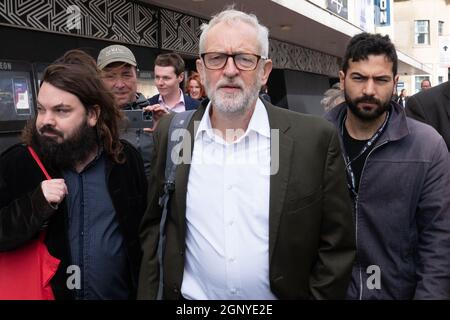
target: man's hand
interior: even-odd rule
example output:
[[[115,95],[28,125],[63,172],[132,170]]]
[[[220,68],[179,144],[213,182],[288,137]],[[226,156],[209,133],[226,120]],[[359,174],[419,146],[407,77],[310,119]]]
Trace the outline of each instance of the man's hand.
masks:
[[[64,198],[68,193],[68,190],[66,185],[64,179],[53,179],[49,180],[42,181],[41,186],[42,191],[45,198],[50,205],[57,208],[58,204],[62,202]]]
[[[153,124],[154,124],[152,128],[144,128],[143,130],[146,132],[152,132],[156,130],[158,122],[162,116],[163,116],[170,113],[168,109],[164,107],[159,104],[155,104],[153,105],[144,107],[143,110],[145,112],[152,112],[153,114]]]

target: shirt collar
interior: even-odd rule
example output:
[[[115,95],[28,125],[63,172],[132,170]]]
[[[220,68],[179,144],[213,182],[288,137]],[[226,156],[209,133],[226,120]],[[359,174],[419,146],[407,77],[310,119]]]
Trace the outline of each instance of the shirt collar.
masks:
[[[178,102],[174,105],[174,107],[180,104],[185,105],[184,95],[181,89],[179,89],[179,98]],[[164,100],[161,94],[159,94],[158,101],[159,104],[163,104],[167,106],[167,105]]]
[[[244,136],[247,136],[249,132],[253,131],[265,137],[270,138],[270,126],[267,111],[262,101],[258,98],[256,103],[255,108]],[[195,139],[197,139],[202,132],[206,132],[212,139],[213,135],[214,135],[210,117],[211,101],[210,101],[207,106],[204,114],[199,124]]]

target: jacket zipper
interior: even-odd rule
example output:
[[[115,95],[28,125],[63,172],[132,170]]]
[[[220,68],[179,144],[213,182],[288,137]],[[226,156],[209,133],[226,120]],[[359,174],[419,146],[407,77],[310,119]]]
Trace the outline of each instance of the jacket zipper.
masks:
[[[355,239],[357,252],[359,251],[358,248],[358,209],[358,202],[359,198],[358,194],[357,194],[355,198],[355,228],[356,230],[355,235]],[[389,142],[389,140],[385,140],[385,141],[378,145],[374,146],[374,147],[368,154],[364,163],[359,182],[361,183],[364,172],[365,166],[370,156],[375,150]],[[363,292],[362,270],[362,266],[360,262],[361,261],[358,261],[359,271],[360,289],[359,300],[362,300]],[[358,193],[360,189],[358,187]]]

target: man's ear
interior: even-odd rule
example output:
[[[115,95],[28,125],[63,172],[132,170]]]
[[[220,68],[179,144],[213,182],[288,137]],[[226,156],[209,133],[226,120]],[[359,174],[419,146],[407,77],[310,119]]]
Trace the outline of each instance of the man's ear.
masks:
[[[94,105],[88,112],[88,122],[89,126],[94,127],[96,124],[99,118],[101,110],[99,105]]]
[[[178,74],[178,81],[179,83],[183,82],[184,78],[184,72],[181,72],[179,76]]]
[[[199,74],[201,78],[203,84],[204,78],[203,80],[202,75],[204,70],[204,66],[201,59],[197,59],[196,61],[196,65],[197,71]]]
[[[343,71],[339,71],[340,87],[341,90],[344,90],[345,78],[345,73]]]
[[[393,93],[397,92],[396,91],[397,86],[399,79],[399,75],[396,75],[394,78],[394,84]]]
[[[270,59],[268,59],[264,61],[265,63],[263,69],[262,81],[261,84],[264,85],[266,84],[273,67],[272,60]]]

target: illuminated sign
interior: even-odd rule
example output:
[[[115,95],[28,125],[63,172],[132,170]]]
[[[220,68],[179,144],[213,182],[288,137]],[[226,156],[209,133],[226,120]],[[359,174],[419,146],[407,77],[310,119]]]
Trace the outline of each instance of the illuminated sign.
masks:
[[[0,70],[9,71],[13,70],[12,69],[12,63],[8,62],[0,61]]]
[[[389,26],[390,24],[390,10],[391,6],[390,4],[390,0],[375,0],[374,5],[375,3],[375,24],[378,26]]]

